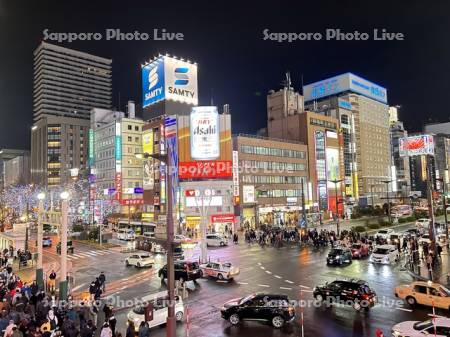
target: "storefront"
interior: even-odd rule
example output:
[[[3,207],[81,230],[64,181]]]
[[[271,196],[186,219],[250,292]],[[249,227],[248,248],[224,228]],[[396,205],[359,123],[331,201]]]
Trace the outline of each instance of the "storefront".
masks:
[[[231,229],[235,232],[235,218],[234,214],[217,214],[211,216],[211,221],[210,226],[209,226],[212,232],[218,233],[222,233],[222,234],[226,233]]]
[[[276,227],[297,227],[300,219],[302,210],[301,206],[276,206],[272,207],[261,207],[258,209],[259,221],[260,223]]]
[[[256,228],[255,223],[255,207],[254,205],[250,207],[243,207],[242,210],[242,216],[241,227],[246,228]]]

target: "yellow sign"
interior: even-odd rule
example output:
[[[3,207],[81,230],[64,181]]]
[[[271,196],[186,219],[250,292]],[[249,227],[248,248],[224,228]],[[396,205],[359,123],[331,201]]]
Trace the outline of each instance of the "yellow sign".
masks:
[[[154,218],[154,213],[142,213],[141,217],[143,218],[141,219],[149,219],[153,220]]]
[[[147,130],[143,131],[142,140],[143,153],[153,154],[154,150],[153,147],[154,143],[153,130],[151,129],[149,130]]]

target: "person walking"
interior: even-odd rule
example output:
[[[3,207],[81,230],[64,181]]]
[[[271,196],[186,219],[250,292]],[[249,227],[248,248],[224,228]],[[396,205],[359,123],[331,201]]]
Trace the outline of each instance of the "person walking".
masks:
[[[105,322],[102,327],[102,329],[100,333],[100,337],[112,337],[112,331],[108,323],[109,322]]]
[[[53,270],[52,270],[49,276],[49,291],[51,292],[53,292],[57,289],[55,288],[56,282],[56,278],[57,276],[55,271]]]
[[[138,336],[139,337],[149,337],[150,334],[149,329],[148,323],[144,321],[142,321],[139,327]]]
[[[126,336],[124,337],[135,337],[135,326],[133,321],[128,321],[128,327],[127,325]],[[86,336],[82,336],[80,337],[84,337]]]

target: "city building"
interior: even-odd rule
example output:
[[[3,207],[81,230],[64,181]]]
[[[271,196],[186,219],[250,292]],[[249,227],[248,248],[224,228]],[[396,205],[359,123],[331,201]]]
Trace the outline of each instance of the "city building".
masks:
[[[390,107],[389,111],[390,117],[390,135],[392,163],[391,170],[391,176],[393,180],[392,185],[392,192],[403,199],[408,198],[410,194],[411,183],[410,170],[410,158],[407,156],[400,156],[399,145],[399,139],[409,136],[402,122],[398,120],[398,112],[397,107]]]
[[[427,124],[424,128],[424,132],[428,134],[433,134],[434,138],[435,148],[435,161],[437,173],[436,172],[437,178],[443,178],[449,181],[450,159],[450,122],[442,123]],[[450,186],[446,186],[446,189]]]
[[[236,202],[236,214],[240,216],[240,221],[243,227],[258,228],[260,224],[266,224],[274,226],[288,226],[295,227],[299,225],[303,209],[309,209],[311,197],[307,192],[312,189],[308,180],[308,148],[302,142],[240,134],[233,137],[233,177],[234,195]]]
[[[346,73],[304,86],[303,91],[305,102],[305,109],[311,110],[338,119],[344,135],[344,148],[345,184],[346,194],[352,198],[359,199],[361,204],[366,204],[374,192],[378,195],[386,191],[386,184],[382,182],[391,180],[391,158],[389,128],[389,107],[387,101],[387,90],[380,86],[351,73]],[[392,191],[392,183],[388,188]]]
[[[95,198],[94,203],[96,208],[101,208],[103,201],[116,205],[115,210],[132,218],[136,217],[138,213],[142,213],[143,195],[143,186],[142,159],[137,158],[136,154],[142,154],[142,129],[145,122],[135,117],[134,102],[128,102],[128,117],[122,112],[93,108],[91,116],[91,128],[89,132],[89,163],[91,172],[95,177],[94,182],[91,186],[92,193]]]
[[[3,148],[4,149],[0,149],[0,190],[4,188],[5,186],[5,166],[6,162],[17,157],[30,155],[28,150],[11,149]]]
[[[112,60],[54,45],[42,41],[34,53],[34,124],[32,128],[31,143],[31,174],[32,182],[46,186],[58,185],[67,183],[70,178],[69,170],[74,169],[82,170],[87,168],[87,143],[91,109],[95,107],[107,109],[111,109],[112,93],[111,65]]]
[[[12,186],[17,185],[26,185],[30,183],[30,156],[29,152],[28,152],[14,158],[4,162],[4,187]]]

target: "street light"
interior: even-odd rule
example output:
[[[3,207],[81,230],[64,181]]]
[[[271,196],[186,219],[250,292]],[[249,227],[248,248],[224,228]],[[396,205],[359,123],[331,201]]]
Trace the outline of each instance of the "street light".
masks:
[[[43,266],[43,249],[42,245],[43,237],[43,217],[44,207],[43,203],[46,196],[45,193],[42,192],[37,195],[39,201],[38,210],[38,217],[37,240],[37,254],[38,254],[37,258],[36,281],[39,289],[42,290],[44,289]]]
[[[173,210],[172,180],[171,175],[172,171],[171,158],[171,154],[172,150],[170,146],[167,146],[166,154],[157,153],[153,154],[145,153],[136,153],[135,157],[139,159],[146,159],[151,158],[166,163],[167,174],[165,175],[168,177],[167,182],[167,277],[169,301],[167,321],[166,319],[167,332],[166,337],[176,337],[176,330],[175,307],[174,303],[175,295],[174,254],[174,249],[173,245],[174,235]]]
[[[338,203],[339,205],[338,196],[338,189],[337,185],[344,180],[342,179],[336,179],[332,180],[327,180],[330,182],[334,184],[335,186],[335,194],[336,212],[336,219],[337,233],[337,237],[339,237],[340,233],[340,224],[339,220]]]
[[[68,288],[67,281],[67,247],[68,213],[68,202],[69,194],[67,191],[63,191],[60,195],[61,200],[62,198],[61,215],[61,236],[60,241],[61,239],[61,270],[59,291],[61,300],[67,300],[67,292]]]

